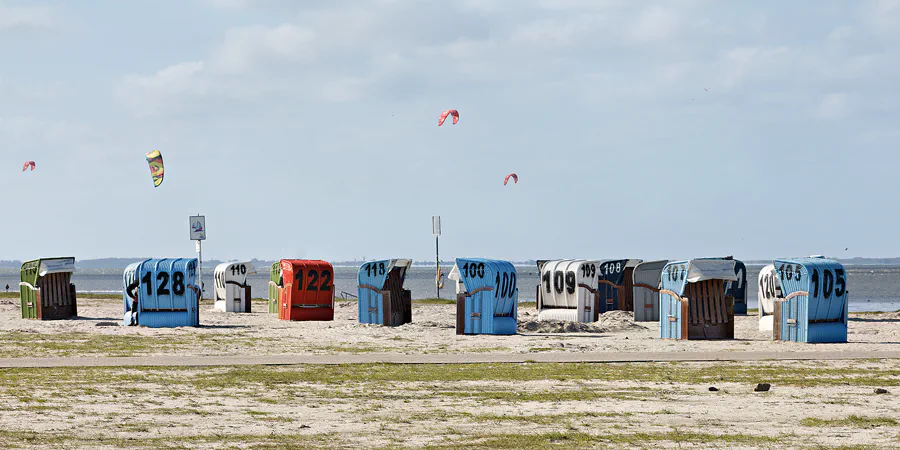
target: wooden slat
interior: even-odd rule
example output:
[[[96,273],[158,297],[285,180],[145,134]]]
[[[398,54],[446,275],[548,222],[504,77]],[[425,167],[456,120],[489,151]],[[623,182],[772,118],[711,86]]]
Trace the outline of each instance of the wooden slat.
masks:
[[[724,281],[720,281],[721,288],[720,292],[721,312],[721,323],[727,323],[730,321],[729,312],[728,301],[724,291],[725,285]]]
[[[701,282],[702,295],[704,299],[704,319],[705,323],[711,323],[711,308],[710,287],[708,282]]]
[[[712,308],[711,309],[711,319],[712,323],[717,324],[721,323],[721,310],[719,300],[719,295],[721,291],[720,286],[720,280],[712,280],[709,286],[710,292],[710,296]]]
[[[692,304],[693,311],[692,312],[692,324],[700,323],[702,319],[702,297],[697,289],[697,286],[693,284],[688,284],[690,291],[690,297]]]
[[[47,306],[48,298],[52,298],[54,294],[52,290],[52,285],[48,277],[41,277],[37,286],[40,287],[42,295],[40,305],[41,308]]]
[[[698,302],[698,323],[704,323],[706,314],[706,302],[702,283],[698,283],[694,285],[695,292],[695,296]]]
[[[67,292],[62,289],[62,274],[56,274],[59,276],[56,276],[54,282],[57,287],[58,293],[59,291],[59,295],[54,302],[54,306],[58,307],[64,305]]]
[[[55,281],[59,278],[55,276],[57,274],[52,274],[49,280],[50,284],[52,287],[52,291],[53,295],[48,297],[46,300],[46,306],[55,306],[55,305],[60,297],[59,284]]]
[[[51,306],[59,306],[62,300],[62,292],[60,288],[59,278],[59,274],[55,274],[51,280],[52,284],[53,284],[56,295],[52,298],[51,298],[49,302]]]
[[[55,279],[55,283],[57,287],[59,293],[59,297],[57,297],[56,306],[60,306],[65,305],[65,301],[67,297],[67,290],[63,288],[63,274],[56,274],[59,275]]]
[[[700,299],[696,296],[695,287],[693,284],[686,284],[685,291],[686,295],[689,299],[689,318],[691,324],[697,324],[699,319],[699,306],[698,304]]]
[[[711,311],[711,323],[716,324],[720,324],[720,319],[719,290],[717,289],[719,280],[711,280],[709,284],[709,292]]]
[[[52,303],[56,306],[60,306],[65,298],[65,290],[62,289],[62,274],[55,274],[57,275],[54,279],[54,283],[57,289],[58,295]]]
[[[724,289],[725,289],[725,282],[722,280],[720,280],[720,289],[717,291],[718,293],[720,309],[720,323],[728,323],[728,312],[727,301]]]
[[[702,283],[694,284],[694,295],[696,299],[697,303],[697,311],[698,315],[696,323],[705,323],[705,317],[706,305],[705,296],[702,289]]]
[[[68,283],[66,283],[65,274],[63,274],[60,284],[61,286],[63,303],[62,301],[63,306],[67,306],[71,304],[70,296],[70,292],[68,288]]]
[[[720,309],[720,318],[719,323],[729,323],[727,302],[726,296],[724,291],[725,287],[725,283],[724,280],[719,280],[719,289],[717,289],[717,294],[719,301]]]
[[[59,295],[54,302],[54,306],[58,307],[64,305],[67,292],[62,289],[62,274],[56,274],[59,276],[56,276],[54,282],[57,287],[58,293],[59,291]]]
[[[51,290],[51,286],[52,286],[47,277],[42,277],[39,281],[38,286],[41,290],[43,295],[41,297],[40,307],[43,307],[47,305],[47,298],[52,297],[53,294]]]
[[[53,297],[48,299],[49,306],[56,306],[58,305],[62,295],[61,291],[59,287],[59,279],[58,274],[53,274],[50,280],[53,287],[54,295]]]

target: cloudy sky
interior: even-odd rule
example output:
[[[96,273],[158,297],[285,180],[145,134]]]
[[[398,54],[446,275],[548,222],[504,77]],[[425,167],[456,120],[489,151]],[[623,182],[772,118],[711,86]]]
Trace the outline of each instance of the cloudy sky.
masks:
[[[223,259],[301,257],[335,260],[402,256],[433,260],[432,214],[443,216],[442,255],[522,259],[566,257],[684,258],[730,254],[750,260],[794,255],[898,256],[900,211],[895,205],[900,137],[900,0],[717,1],[547,0],[138,0],[0,1],[0,185],[4,218],[0,224],[0,260],[72,254],[78,258],[193,255],[187,216],[206,214],[208,233],[203,256]],[[167,166],[163,186],[153,188],[144,154],[160,148]],[[438,114],[449,107],[461,111],[460,124],[437,127]],[[518,172],[519,184],[502,186],[503,176]],[[21,173],[25,159],[38,163],[35,172]]]

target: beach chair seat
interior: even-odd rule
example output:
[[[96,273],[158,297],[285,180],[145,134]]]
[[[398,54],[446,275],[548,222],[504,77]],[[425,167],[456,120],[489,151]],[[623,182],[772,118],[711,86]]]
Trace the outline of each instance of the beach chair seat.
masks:
[[[553,260],[538,262],[541,283],[536,287],[536,303],[538,311],[538,320],[555,320],[581,322],[596,322],[599,311],[598,305],[600,300],[597,284],[600,262],[595,260]]]
[[[124,305],[123,326],[143,326],[155,328],[166,327],[199,326],[199,303],[201,291],[197,281],[198,258],[164,258],[160,259],[149,259],[128,265],[123,274],[123,299]]]
[[[508,335],[517,334],[517,312],[518,300],[517,275],[515,267],[507,261],[469,258],[459,258],[447,278],[454,280],[462,280],[464,286],[463,291],[457,294],[457,321],[456,330],[457,334],[485,334]]]
[[[644,321],[649,322],[659,321],[659,287],[662,271],[668,261],[667,260],[655,261],[641,262],[635,266],[632,276],[633,282],[632,281],[634,320],[638,322]]]
[[[358,318],[360,323],[375,324],[389,326],[398,326],[412,322],[411,292],[403,288],[406,275],[412,263],[412,259],[394,259],[366,262],[360,268],[358,274]]]
[[[251,312],[252,290],[248,282],[248,275],[256,274],[256,270],[251,261],[221,263],[214,270],[214,309],[226,312]]]
[[[279,316],[280,320],[301,321],[330,321],[334,319],[334,269],[330,263],[320,260],[293,260],[284,259],[280,261],[284,286],[281,290]]]
[[[844,266],[839,262],[819,257],[791,258],[773,260],[773,266],[782,290],[783,298],[774,299],[773,318],[773,339],[778,340],[811,343],[847,343],[849,318],[849,291]]]
[[[725,281],[735,281],[734,265],[735,260],[726,258],[704,258],[667,263],[663,270],[660,287],[660,337],[664,339],[734,339],[734,314],[732,300],[725,295]]]
[[[72,274],[75,270],[75,257],[63,257],[61,258],[45,258],[25,262],[21,267],[19,286],[22,318],[28,319],[49,320],[69,319],[77,317],[77,303],[75,286],[71,281]]]

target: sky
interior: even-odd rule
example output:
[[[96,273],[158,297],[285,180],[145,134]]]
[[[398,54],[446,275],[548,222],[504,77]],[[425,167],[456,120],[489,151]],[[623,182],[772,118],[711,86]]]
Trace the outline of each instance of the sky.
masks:
[[[900,0],[819,0],[649,1],[613,0],[136,0],[0,1],[0,208],[0,259],[194,256],[187,217],[206,215],[204,259],[297,258],[337,260],[403,257],[434,260],[431,215],[442,216],[441,256],[507,259],[602,258],[676,259],[728,255],[744,260],[818,254],[842,257],[900,256],[896,199],[900,137]],[[154,188],[144,154],[160,149],[166,169],[163,185]],[[459,109],[460,123],[436,126],[441,110]],[[36,171],[21,172],[25,160],[35,160]],[[519,183],[502,184],[509,172],[518,173]]]

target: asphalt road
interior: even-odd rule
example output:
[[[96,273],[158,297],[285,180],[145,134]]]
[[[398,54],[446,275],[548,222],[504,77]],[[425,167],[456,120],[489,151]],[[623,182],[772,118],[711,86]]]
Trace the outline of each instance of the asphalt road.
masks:
[[[459,364],[482,363],[612,363],[645,362],[738,361],[832,360],[875,359],[900,359],[900,351],[856,351],[810,352],[676,352],[605,352],[583,353],[568,352],[449,354],[398,354],[394,353],[317,355],[308,354],[241,356],[157,356],[115,357],[64,357],[42,358],[0,358],[0,368],[77,367],[169,366],[186,366],[289,365],[315,364],[322,365],[383,363],[406,364]]]

